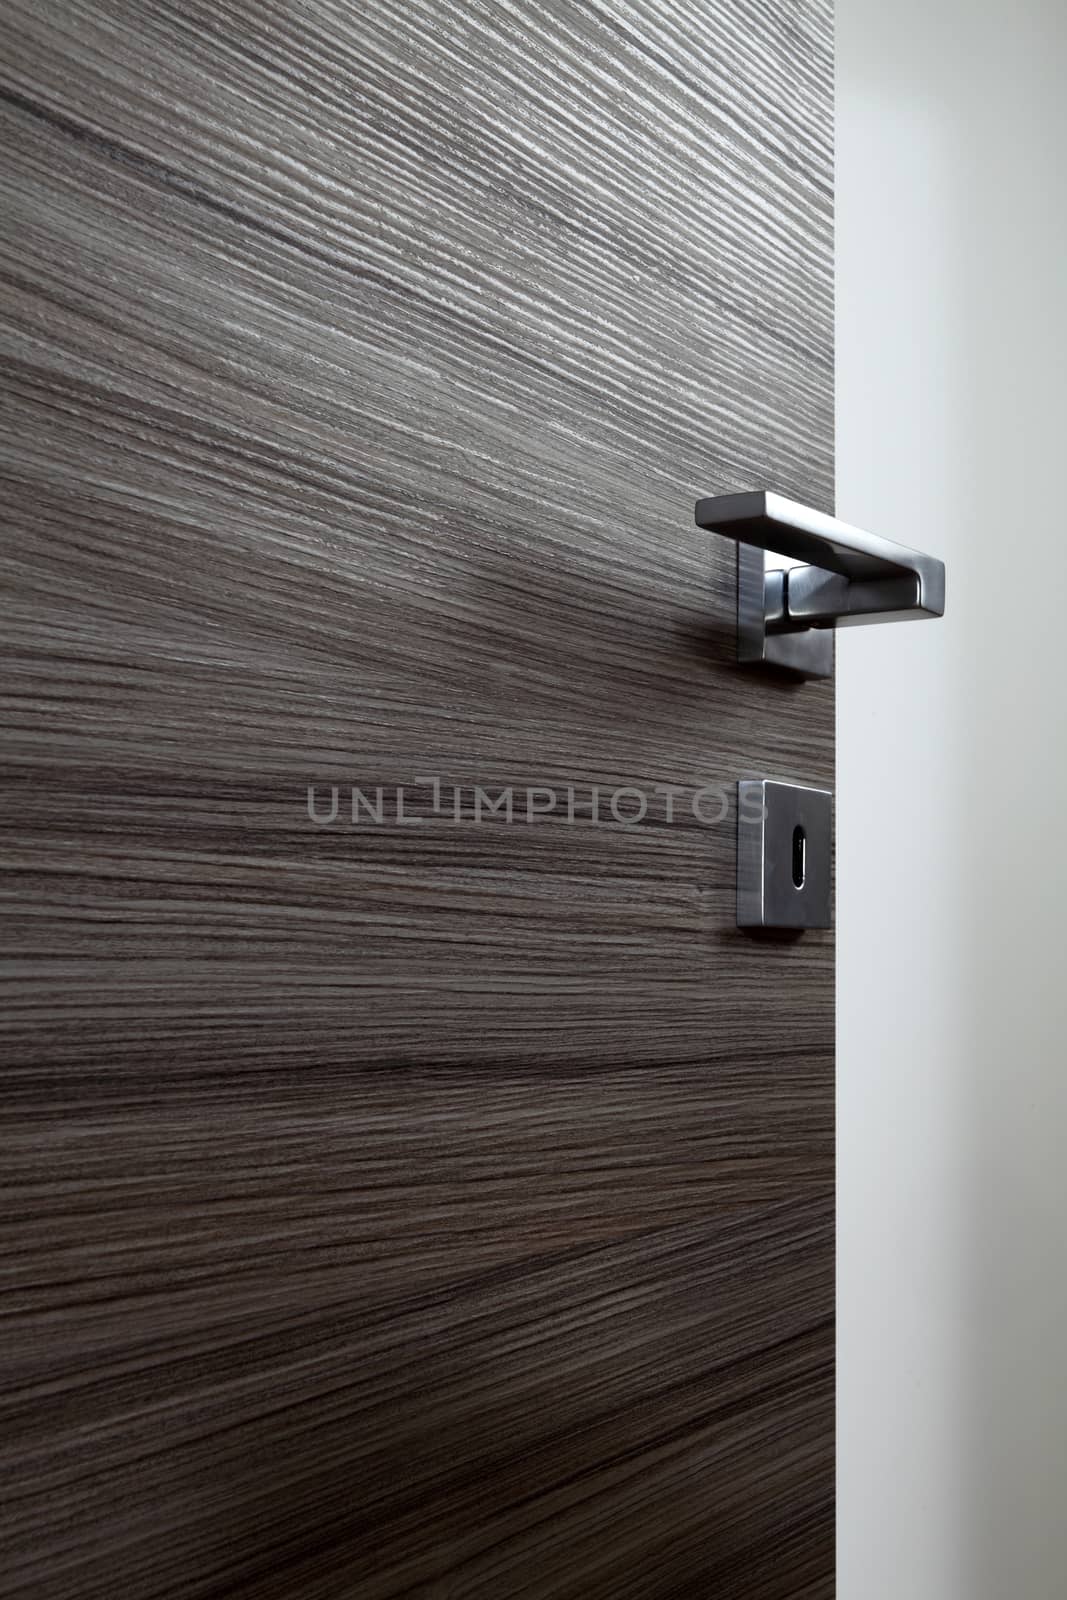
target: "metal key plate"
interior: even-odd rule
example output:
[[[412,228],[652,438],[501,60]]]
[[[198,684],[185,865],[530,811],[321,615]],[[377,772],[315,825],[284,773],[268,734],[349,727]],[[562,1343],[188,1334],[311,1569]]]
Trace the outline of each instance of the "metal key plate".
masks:
[[[772,780],[742,780],[738,785],[737,923],[742,928],[823,928],[832,926],[832,791]]]

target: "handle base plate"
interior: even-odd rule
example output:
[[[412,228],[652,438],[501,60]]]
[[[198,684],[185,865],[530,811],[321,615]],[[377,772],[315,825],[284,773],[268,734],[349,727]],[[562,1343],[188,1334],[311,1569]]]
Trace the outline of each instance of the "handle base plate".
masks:
[[[741,664],[767,666],[803,679],[832,677],[834,667],[834,637],[832,628],[810,628],[803,631],[775,633],[768,631],[768,616],[773,614],[776,605],[770,593],[776,573],[765,573],[764,550],[740,543],[737,550],[737,583],[738,659]]]

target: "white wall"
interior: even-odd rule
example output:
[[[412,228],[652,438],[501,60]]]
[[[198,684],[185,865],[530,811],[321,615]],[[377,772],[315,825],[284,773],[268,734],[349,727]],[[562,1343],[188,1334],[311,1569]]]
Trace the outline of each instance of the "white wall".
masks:
[[[841,632],[838,659],[839,1217],[839,1600],[1062,1600],[1067,1594],[1067,939],[1067,519],[1061,485],[1067,437],[1067,0],[838,0],[838,515],[944,557],[949,571],[945,621]]]

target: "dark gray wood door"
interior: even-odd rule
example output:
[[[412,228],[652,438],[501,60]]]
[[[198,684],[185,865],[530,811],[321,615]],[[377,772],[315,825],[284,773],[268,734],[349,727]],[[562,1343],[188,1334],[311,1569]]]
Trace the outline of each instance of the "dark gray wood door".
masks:
[[[734,548],[692,527],[697,495],[767,486],[832,509],[831,25],[825,0],[109,0],[4,0],[2,238],[6,900],[2,1445],[6,1538],[0,1593],[54,1600],[216,1596],[298,1600],[820,1597],[832,1595],[832,938],[756,943],[734,928],[734,821],[713,798],[743,775],[832,782],[832,687],[773,683],[735,667]]]

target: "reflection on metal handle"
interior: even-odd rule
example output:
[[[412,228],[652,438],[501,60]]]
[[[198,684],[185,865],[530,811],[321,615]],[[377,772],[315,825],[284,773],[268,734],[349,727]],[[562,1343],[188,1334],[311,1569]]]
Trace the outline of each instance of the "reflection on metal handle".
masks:
[[[944,566],[941,561],[867,533],[774,493],[758,491],[700,499],[696,508],[696,524],[738,541],[738,656],[742,662],[779,666],[805,677],[830,676],[833,666],[832,630],[836,626],[942,616],[944,608]],[[764,571],[764,550],[807,563],[784,571]]]

